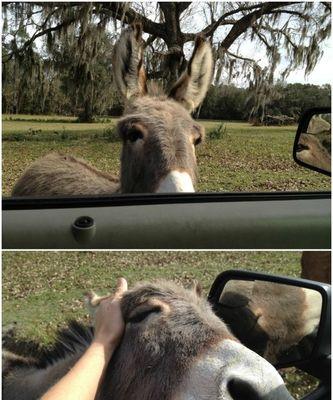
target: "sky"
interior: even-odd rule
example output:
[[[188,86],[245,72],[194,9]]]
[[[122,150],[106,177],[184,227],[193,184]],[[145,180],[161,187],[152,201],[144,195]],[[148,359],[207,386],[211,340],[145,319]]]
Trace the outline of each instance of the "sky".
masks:
[[[327,83],[332,84],[333,60],[332,42],[330,40],[324,47],[324,52],[323,56],[314,69],[312,73],[311,72],[307,78],[304,77],[304,70],[297,70],[291,73],[289,77],[287,78],[287,82],[292,83],[296,82],[316,84],[317,85],[321,85]]]
[[[331,40],[327,40],[323,45],[322,49],[323,51],[323,55],[312,72],[305,77],[305,68],[296,70],[290,73],[290,75],[286,78],[286,82],[291,83],[308,83],[317,85],[330,84],[332,83],[333,62],[333,49]],[[265,66],[267,60],[264,48],[262,46],[259,50],[252,42],[248,40],[247,42],[242,45],[242,49],[241,54],[244,56],[253,57],[254,52],[256,54],[255,58],[260,60],[259,63],[261,66]],[[286,65],[283,60],[279,66],[277,71],[283,70]],[[241,86],[241,82],[236,82],[239,83]],[[275,75],[278,77],[278,74]]]

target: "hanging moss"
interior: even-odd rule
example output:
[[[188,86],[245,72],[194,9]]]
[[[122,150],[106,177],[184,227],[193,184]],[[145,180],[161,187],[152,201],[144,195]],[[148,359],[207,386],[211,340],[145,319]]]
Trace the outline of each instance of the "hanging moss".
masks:
[[[29,38],[26,27],[27,23],[33,24],[33,13],[39,12],[35,20],[45,29],[59,25],[62,28],[48,33],[42,38],[47,57],[56,60],[57,67],[72,78],[71,92],[79,104],[83,96],[87,96],[86,102],[98,102],[97,88],[99,84],[96,60],[100,57],[108,23],[114,20],[114,29],[127,22],[124,14],[131,8],[139,13],[143,10],[134,3],[117,3],[118,11],[123,11],[118,26],[107,6],[111,3],[32,3],[5,3],[3,8],[4,30],[9,26],[17,28],[17,34],[11,42],[5,43],[7,54],[11,53],[20,69],[24,68],[31,71],[20,75],[26,79],[34,79],[41,82],[41,89],[43,93],[47,92],[49,86],[43,64],[38,66],[36,55],[37,50],[32,41],[29,46],[25,46]],[[288,56],[288,63],[281,76],[285,79],[294,68],[304,67],[307,74],[313,69],[322,55],[321,45],[328,38],[331,30],[330,11],[323,3],[302,2],[282,7],[288,10],[299,12],[301,16],[289,14],[283,15],[276,10],[271,14],[263,14],[258,18],[253,16],[250,27],[237,39],[232,48],[233,55],[220,48],[218,44],[217,36],[213,36],[211,40],[215,43],[214,56],[216,66],[214,79],[217,85],[223,78],[230,82],[241,75],[248,80],[248,84],[258,96],[258,110],[265,110],[265,99],[269,101],[269,86],[278,78],[277,74],[282,52]],[[167,74],[167,57],[162,55],[168,50],[162,37],[157,36],[146,49],[145,59],[148,63],[148,73],[160,72],[163,80]],[[234,49],[246,39],[252,39],[259,49],[265,48],[269,64],[266,69],[259,69],[255,54],[253,60],[238,57],[241,48]],[[221,16],[239,7],[240,2],[225,2],[221,3],[212,3],[207,10],[207,16],[216,21]],[[156,4],[156,22],[163,23],[166,19],[160,7]],[[187,17],[193,10],[189,8],[182,15],[181,26],[186,26]],[[244,11],[233,16],[234,19],[240,19],[249,13]],[[227,32],[230,27],[220,27],[218,31],[221,39],[221,32]],[[179,63],[179,69],[184,68],[186,64],[183,58]],[[82,107],[93,109],[84,103]],[[111,41],[117,36],[115,31]]]

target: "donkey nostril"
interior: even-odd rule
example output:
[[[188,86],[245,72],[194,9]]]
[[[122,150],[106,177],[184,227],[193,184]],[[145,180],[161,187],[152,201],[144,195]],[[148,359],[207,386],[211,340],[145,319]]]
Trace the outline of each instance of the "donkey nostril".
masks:
[[[259,400],[260,396],[256,388],[250,383],[242,379],[238,378],[233,378],[227,383],[227,388],[233,400]]]

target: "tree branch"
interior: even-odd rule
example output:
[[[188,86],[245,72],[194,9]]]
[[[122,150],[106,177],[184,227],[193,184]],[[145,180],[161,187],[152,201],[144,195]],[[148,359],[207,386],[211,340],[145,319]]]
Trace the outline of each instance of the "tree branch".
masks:
[[[225,21],[229,16],[236,14],[243,11],[247,11],[251,10],[256,9],[261,6],[258,4],[256,5],[240,7],[236,9],[226,13],[220,17],[217,21],[213,21],[210,25],[206,26],[201,32],[203,34],[207,37],[210,37],[215,31],[219,26],[224,25],[226,24]],[[232,23],[231,24],[235,23],[235,20],[229,20],[230,22],[226,23],[228,24]]]
[[[191,2],[181,2],[177,3],[179,2],[176,3],[177,7],[177,11],[179,15],[187,9],[191,4]]]
[[[296,49],[297,47],[297,45],[293,42],[292,41],[288,34],[282,30],[280,30],[274,29],[268,26],[264,25],[262,25],[261,28],[271,33],[273,33],[277,32],[282,34],[286,39],[291,46]]]
[[[269,13],[272,14],[283,14],[281,13],[293,15],[299,16],[298,17],[307,20],[305,21],[309,20],[309,16],[307,15],[305,15],[300,12],[293,10],[273,10]]]
[[[225,50],[225,52],[229,55],[233,57],[244,61],[249,62],[256,64],[257,64],[256,60],[249,58],[238,55],[231,52],[229,50]]]
[[[199,35],[203,35],[208,38],[212,36],[214,32],[209,33],[211,32],[206,33],[203,29],[201,32],[195,33],[183,33],[184,43],[191,41],[194,41],[197,36]],[[229,19],[219,23],[215,30],[220,26],[233,25],[236,23],[236,20],[233,20]]]
[[[51,27],[39,32],[37,31],[34,33],[30,39],[26,41],[20,49],[18,49],[18,52],[21,53],[23,52],[30,47],[30,46],[37,38],[47,34],[51,32],[58,31],[65,27],[70,25],[75,22],[76,18],[71,18],[58,25]],[[3,62],[7,62],[13,57],[15,53],[11,52]],[[45,26],[48,18],[47,18],[44,23],[43,25]]]
[[[331,3],[329,2],[321,2],[321,4],[323,4],[327,10],[331,11]]]
[[[164,38],[165,32],[164,24],[154,22],[142,15],[138,13],[131,8],[126,8],[126,3],[118,2],[110,2],[104,3],[96,3],[102,5],[102,9],[111,13],[112,17],[122,21],[123,17],[125,22],[128,24],[135,22],[141,22],[144,32],[157,36]]]
[[[266,2],[268,3],[263,3],[260,9],[248,14],[239,20],[232,28],[228,34],[222,42],[221,41],[220,47],[227,49],[231,46],[238,37],[242,34],[252,25],[254,21],[266,14],[270,14],[272,10],[274,10],[280,7],[283,7],[297,3],[298,2]]]
[[[272,48],[271,47],[271,46],[268,42],[265,36],[266,35],[260,34],[260,33],[255,25],[253,25],[252,28],[260,40],[265,44],[268,49]]]
[[[165,29],[163,24],[156,23],[137,13],[133,9],[125,7],[124,3],[111,2],[109,3],[101,3],[103,12],[110,12],[113,17],[119,20],[125,19],[123,20],[129,24],[135,21],[142,23],[144,31],[153,35],[164,38]],[[46,29],[38,30],[34,33],[30,39],[26,41],[18,51],[20,53],[24,52],[37,38],[46,35],[51,32],[58,31],[76,22],[77,17],[73,17],[55,26]],[[47,23],[55,12],[55,10],[49,14],[41,26],[41,29],[45,27]],[[11,52],[2,62],[7,62],[14,56],[14,52]],[[69,4],[71,7],[82,6],[82,3],[77,3],[73,2]],[[41,5],[44,3],[34,3],[37,5]]]

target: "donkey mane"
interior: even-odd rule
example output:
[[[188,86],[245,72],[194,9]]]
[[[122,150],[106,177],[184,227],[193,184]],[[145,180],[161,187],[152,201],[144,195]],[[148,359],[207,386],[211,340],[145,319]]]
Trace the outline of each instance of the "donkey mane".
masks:
[[[90,345],[93,339],[94,331],[93,327],[84,325],[84,324],[75,320],[69,320],[65,327],[57,331],[54,341],[51,345],[43,345],[34,340],[26,339],[18,337],[15,328],[3,332],[2,343],[4,351],[3,354],[3,378],[14,370],[19,369],[33,368],[37,370],[44,370],[60,361],[67,359],[72,356],[77,356],[84,352],[86,348]],[[193,290],[186,290],[174,283],[159,279],[155,282],[141,282],[137,284],[130,290],[126,294],[122,300],[121,306],[124,319],[128,323],[130,314],[140,305],[153,297],[162,299],[176,296],[178,298],[187,299],[199,305],[202,301],[199,285]]]
[[[37,369],[44,369],[58,361],[79,353],[85,350],[91,343],[93,339],[94,330],[92,326],[87,326],[82,323],[75,320],[69,320],[64,328],[57,330],[53,344],[49,345],[43,345],[34,340],[17,337],[16,328],[4,331],[2,339],[2,345],[6,352],[15,355],[20,355],[19,359],[14,358],[10,360],[10,369],[17,367],[34,367]],[[162,298],[173,293],[176,293],[181,296],[184,289],[173,283],[162,280],[157,280],[158,286],[151,282],[141,282],[136,285],[127,293],[122,302],[122,309],[125,321],[128,319],[130,312],[143,302],[152,296]],[[9,371],[2,371],[6,374]],[[188,291],[187,295],[191,294]]]
[[[8,352],[13,352],[13,354],[18,354],[27,360],[25,364],[20,360],[13,359],[10,363],[10,369],[24,365],[25,366],[34,367],[38,369],[44,369],[58,361],[66,358],[67,356],[76,354],[89,346],[93,338],[93,328],[86,326],[79,322],[71,319],[67,324],[67,326],[57,332],[54,343],[50,346],[42,345],[36,341],[23,339],[16,337],[15,332],[11,332],[3,337],[3,348]],[[9,372],[4,370],[4,373]]]

